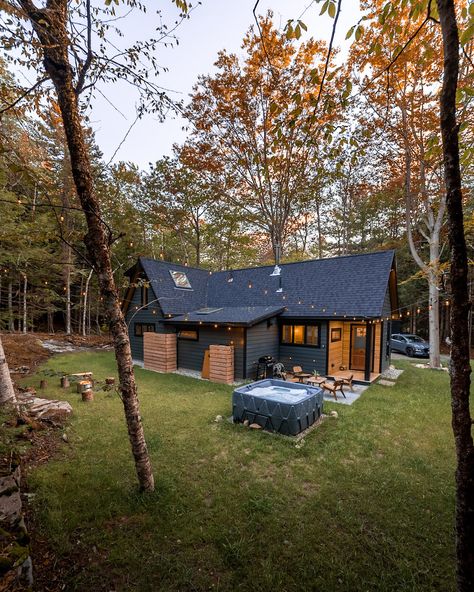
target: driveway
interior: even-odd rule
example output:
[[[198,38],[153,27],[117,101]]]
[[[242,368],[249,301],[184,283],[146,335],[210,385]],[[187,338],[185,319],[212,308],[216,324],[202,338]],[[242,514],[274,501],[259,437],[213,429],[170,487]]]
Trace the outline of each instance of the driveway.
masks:
[[[408,357],[407,355],[396,352],[392,352],[390,357],[394,360],[400,359],[401,360],[408,360],[406,359],[413,361],[424,361],[429,360],[429,358],[413,357]],[[441,362],[443,362],[447,363],[449,360],[449,355],[445,354],[441,354],[440,356]]]

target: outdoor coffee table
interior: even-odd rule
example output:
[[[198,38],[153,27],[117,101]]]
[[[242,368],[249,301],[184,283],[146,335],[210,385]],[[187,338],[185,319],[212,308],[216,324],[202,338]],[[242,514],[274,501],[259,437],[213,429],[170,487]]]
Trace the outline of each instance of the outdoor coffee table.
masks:
[[[308,384],[313,385],[317,385],[319,386],[327,380],[326,377],[320,376],[310,376],[306,381]]]
[[[305,380],[307,380],[312,377],[312,374],[301,372],[297,373],[295,373],[295,377],[299,379],[299,382],[304,383]]]

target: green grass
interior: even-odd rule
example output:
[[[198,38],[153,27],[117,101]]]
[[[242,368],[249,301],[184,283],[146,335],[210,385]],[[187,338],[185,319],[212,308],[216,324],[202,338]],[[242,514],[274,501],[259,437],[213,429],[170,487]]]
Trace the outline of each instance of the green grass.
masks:
[[[291,441],[214,420],[217,414],[231,415],[231,388],[185,377],[137,370],[143,420],[156,478],[156,492],[151,495],[139,495],[119,397],[98,391],[94,403],[83,404],[76,393],[65,393],[52,385],[57,379],[49,379],[48,396],[67,398],[75,407],[69,434],[70,441],[61,457],[35,470],[30,476],[30,488],[37,493],[35,505],[45,535],[59,554],[86,554],[86,566],[71,575],[67,590],[201,591],[211,589],[223,591],[419,591],[454,590],[454,449],[451,431],[448,380],[446,373],[416,369],[406,362],[398,363],[406,369],[394,388],[373,386],[352,406],[325,404],[326,411],[337,408],[339,419],[328,419],[308,436],[300,449]],[[88,353],[51,358],[46,367],[67,371],[92,370],[98,379],[114,374],[113,356],[108,353]],[[39,375],[28,382],[39,384]]]

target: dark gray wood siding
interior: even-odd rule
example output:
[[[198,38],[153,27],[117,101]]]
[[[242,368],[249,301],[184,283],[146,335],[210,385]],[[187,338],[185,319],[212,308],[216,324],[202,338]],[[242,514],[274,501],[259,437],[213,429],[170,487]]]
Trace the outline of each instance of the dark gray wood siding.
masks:
[[[293,366],[297,365],[302,367],[304,372],[311,372],[315,370],[322,374],[327,374],[327,353],[328,331],[328,325],[327,321],[316,321],[320,326],[320,347],[286,345],[280,344],[279,360],[284,364],[287,370],[291,370]]]
[[[277,361],[279,358],[279,331],[277,318],[273,318],[268,321],[266,320],[254,326],[247,329],[246,369],[246,377],[254,379],[256,375],[257,364],[260,357],[267,355],[272,355]]]
[[[197,329],[199,336],[197,341],[193,340],[177,339],[178,355],[178,368],[185,368],[201,372],[204,356],[204,352],[211,345],[234,345],[234,377],[239,379],[243,378],[244,348],[244,329],[240,328],[232,328],[229,330],[224,327],[213,327],[202,326],[198,327],[186,327],[186,329]]]
[[[387,321],[387,317],[391,318],[391,314],[392,310],[391,305],[390,292],[388,288],[384,299],[383,312],[382,314],[383,318],[382,333],[381,337],[382,339],[381,348],[381,372],[383,372],[389,367],[390,363],[390,348],[386,346],[389,341],[391,330],[391,320]]]
[[[137,311],[141,306],[141,288],[136,288],[134,292],[127,311],[125,319],[129,330],[130,341],[133,359],[139,361],[143,361],[143,336],[135,336],[135,323],[151,323],[155,324],[155,331],[159,333],[168,332],[174,332],[174,329],[164,326],[162,322],[163,317],[157,303],[155,303],[144,309]]]

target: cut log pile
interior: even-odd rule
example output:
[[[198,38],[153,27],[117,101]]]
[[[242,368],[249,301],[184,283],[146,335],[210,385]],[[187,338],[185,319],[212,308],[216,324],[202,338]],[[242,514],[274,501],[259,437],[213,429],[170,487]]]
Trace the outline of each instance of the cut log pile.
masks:
[[[177,338],[176,334],[164,334],[149,332],[144,332],[144,368],[150,370],[161,372],[175,372],[177,369]]]
[[[210,360],[209,377],[210,381],[219,383],[230,384],[234,383],[234,347],[225,345],[210,345],[210,352],[209,356]]]
[[[31,388],[24,390],[20,390],[17,395],[17,401],[20,406],[24,407],[28,415],[36,419],[57,419],[69,415],[72,411],[72,407],[67,401],[52,400],[40,398],[36,396],[36,391]]]

